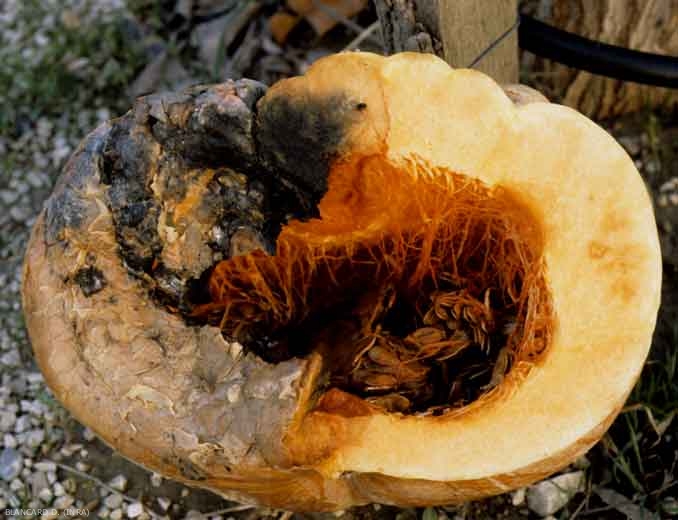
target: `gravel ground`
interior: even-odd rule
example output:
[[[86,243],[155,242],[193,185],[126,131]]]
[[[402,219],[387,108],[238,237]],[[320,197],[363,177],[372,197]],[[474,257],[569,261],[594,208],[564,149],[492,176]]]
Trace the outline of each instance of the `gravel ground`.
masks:
[[[290,518],[285,512],[249,508],[226,502],[209,493],[189,489],[137,467],[111,451],[88,430],[77,423],[53,398],[34,362],[23,323],[20,300],[21,259],[32,226],[66,159],[88,131],[117,113],[130,101],[123,98],[77,96],[65,106],[53,106],[46,115],[34,116],[29,105],[16,108],[27,99],[22,94],[36,88],[30,81],[41,82],[40,75],[23,73],[23,77],[6,64],[4,74],[15,82],[0,95],[3,111],[16,111],[12,126],[0,132],[0,513],[20,517],[16,510],[25,509],[28,517],[41,508],[42,518],[58,518],[66,508],[88,509],[91,517],[116,519],[127,518]],[[590,485],[590,462],[584,457],[557,479],[487,501],[455,507],[420,510],[369,506],[334,515],[304,515],[310,518],[356,518],[439,519],[548,517],[565,506],[573,495]],[[676,267],[678,219],[678,169],[672,160],[676,152],[662,142],[678,142],[677,121],[660,124],[655,116],[647,115],[616,123],[610,127],[633,157],[647,180],[655,199],[666,264]],[[123,0],[99,0],[93,9],[84,1],[70,0],[59,3],[47,0],[31,2],[44,8],[36,26],[21,13],[21,1],[4,0],[0,16],[0,58],[17,55],[35,71],[44,65],[53,32],[65,26],[84,27],[91,23],[127,16]],[[85,84],[96,60],[75,55],[65,58],[67,65],[82,74],[80,85]],[[676,287],[668,286],[669,296],[663,312],[669,321],[676,319]],[[665,514],[677,508],[674,494],[663,499]],[[296,53],[285,71],[294,72],[291,62],[303,69],[305,60]],[[271,56],[280,56],[280,48],[270,41],[265,46]],[[185,67],[177,75],[179,84],[191,80]],[[635,505],[634,511],[624,513],[627,517],[648,512]],[[598,495],[608,507],[616,497]],[[622,511],[621,507],[609,506],[607,510]]]

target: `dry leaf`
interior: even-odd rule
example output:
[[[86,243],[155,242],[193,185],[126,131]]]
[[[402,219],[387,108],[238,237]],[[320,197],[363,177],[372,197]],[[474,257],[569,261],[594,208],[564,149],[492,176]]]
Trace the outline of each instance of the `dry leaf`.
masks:
[[[292,29],[303,19],[307,21],[318,35],[322,36],[341,21],[356,15],[366,8],[368,4],[368,0],[286,0],[287,7],[299,16],[283,12],[277,13],[271,17],[270,22],[271,31],[276,41],[281,44],[285,42]]]
[[[270,31],[275,41],[279,44],[284,44],[290,32],[291,32],[301,19],[301,17],[283,12],[277,12],[269,20]]]
[[[630,520],[647,520],[658,519],[658,515],[656,515],[619,493],[609,488],[599,488],[594,490],[597,495],[607,504],[625,516]]]
[[[309,3],[314,7],[303,15],[317,33],[321,36],[334,27],[343,18],[349,18],[358,14],[368,6],[367,0],[313,0]],[[298,3],[308,3],[307,0],[288,0],[288,4]]]

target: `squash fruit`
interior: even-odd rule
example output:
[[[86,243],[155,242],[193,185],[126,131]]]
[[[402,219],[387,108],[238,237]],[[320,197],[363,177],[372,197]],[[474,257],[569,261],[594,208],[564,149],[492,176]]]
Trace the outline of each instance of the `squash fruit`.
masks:
[[[633,162],[611,136],[578,112],[533,96],[524,104],[520,88],[503,89],[487,76],[472,70],[454,70],[434,56],[404,53],[387,58],[365,53],[346,53],[321,59],[304,76],[281,81],[269,89],[246,80],[139,99],[131,113],[97,128],[76,151],[35,226],[26,256],[23,292],[25,314],[36,357],[50,387],[73,414],[129,459],[167,476],[242,501],[295,510],[335,510],[372,501],[407,506],[458,502],[507,491],[550,475],[589,449],[609,427],[638,377],[649,348],[659,303],[662,264],[651,202]],[[503,355],[503,367],[471,402],[428,404],[432,394],[418,393],[415,408],[396,376],[392,401],[374,400],[374,386],[357,391],[346,382],[357,360],[366,367],[377,367],[355,348],[361,323],[394,345],[413,332],[406,324],[422,318],[442,289],[470,295],[498,316],[509,308],[511,329],[493,352]],[[422,362],[427,375],[449,361],[439,351]],[[403,302],[395,316],[376,327],[370,311],[384,313]],[[462,326],[479,321],[460,306]],[[498,342],[498,331],[486,334],[490,345]]]

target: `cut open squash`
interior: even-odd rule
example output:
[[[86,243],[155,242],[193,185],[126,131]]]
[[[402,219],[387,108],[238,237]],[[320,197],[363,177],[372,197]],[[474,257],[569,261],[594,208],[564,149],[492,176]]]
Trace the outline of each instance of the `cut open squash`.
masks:
[[[610,425],[638,377],[649,348],[659,303],[662,264],[651,202],[631,159],[607,133],[576,111],[525,95],[519,86],[504,90],[488,77],[473,70],[454,70],[433,55],[403,54],[387,58],[364,53],[346,53],[319,60],[304,76],[279,82],[269,89],[246,80],[139,99],[131,113],[96,129],[74,155],[36,225],[26,255],[23,294],[27,323],[37,360],[55,394],[73,414],[129,459],[167,476],[239,500],[295,510],[335,510],[372,501],[406,506],[453,503],[508,491],[554,473],[590,448]]]

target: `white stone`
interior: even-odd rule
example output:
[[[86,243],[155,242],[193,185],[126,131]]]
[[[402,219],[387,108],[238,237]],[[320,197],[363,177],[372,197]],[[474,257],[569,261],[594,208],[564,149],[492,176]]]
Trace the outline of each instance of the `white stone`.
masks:
[[[34,464],[34,468],[39,471],[48,472],[55,472],[57,468],[56,464],[54,462],[48,461],[41,461]]]
[[[69,507],[73,504],[75,500],[72,496],[68,495],[64,495],[64,496],[59,497],[54,501],[53,506],[58,509],[64,509]]]
[[[7,432],[13,429],[15,425],[16,421],[16,413],[9,411],[0,412],[0,431]]]
[[[158,497],[157,500],[158,504],[163,511],[167,511],[171,505],[171,500],[165,497]]]
[[[143,505],[138,502],[134,502],[128,505],[126,513],[128,518],[136,518],[140,516],[144,511]]]
[[[112,488],[117,490],[123,492],[127,489],[128,479],[123,475],[118,475],[112,479],[109,484]]]
[[[152,473],[149,479],[152,486],[155,487],[160,487],[162,483],[162,476],[157,473]]]
[[[20,452],[12,448],[5,447],[0,453],[0,479],[10,481],[19,475],[20,475],[23,468],[24,458]]]
[[[511,494],[511,499],[513,507],[514,506],[519,506],[525,503],[526,493],[526,488],[519,488]]]
[[[16,422],[14,426],[15,433],[21,433],[28,430],[31,426],[30,417],[27,415],[22,415],[16,419]]]
[[[114,493],[104,498],[104,505],[108,508],[112,510],[120,508],[123,502],[123,498],[119,493]]]
[[[81,472],[85,472],[89,471],[90,467],[90,465],[86,463],[79,461],[75,464],[76,469]]]
[[[66,492],[63,486],[60,482],[56,482],[53,487],[53,492],[56,497],[60,497],[65,495],[67,493]]]
[[[43,382],[45,380],[40,372],[28,372],[26,375],[28,382],[32,384],[39,383]]]
[[[564,507],[575,494],[582,489],[585,481],[585,475],[583,471],[577,471],[569,473],[563,474],[529,487],[527,491],[527,501],[529,509],[543,517],[551,515]]]
[[[110,514],[109,518],[112,520],[121,520],[123,516],[123,513],[121,509],[114,509]]]
[[[3,444],[5,448],[16,448],[17,446],[17,441],[15,436],[9,433],[6,433],[3,437]]]
[[[26,436],[26,444],[31,448],[36,448],[40,446],[44,442],[45,438],[45,431],[42,429],[35,429],[29,431]]]
[[[43,502],[46,504],[50,504],[54,497],[52,491],[48,488],[43,488],[38,494],[38,498]]]

